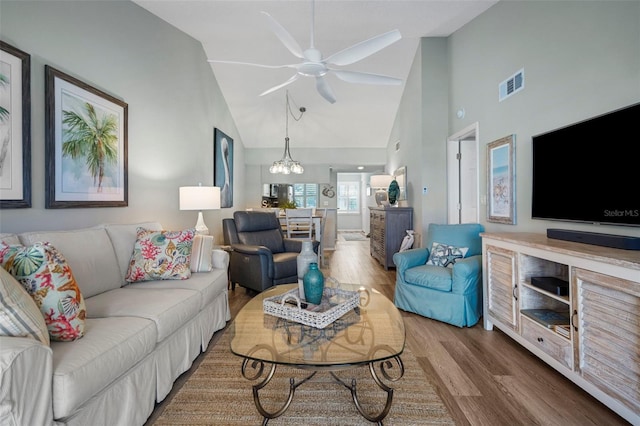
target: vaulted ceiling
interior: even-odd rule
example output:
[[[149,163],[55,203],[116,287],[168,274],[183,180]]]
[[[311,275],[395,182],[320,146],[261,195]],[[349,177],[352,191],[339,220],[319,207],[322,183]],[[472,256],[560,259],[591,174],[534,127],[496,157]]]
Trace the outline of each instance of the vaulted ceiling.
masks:
[[[498,0],[403,0],[371,1],[315,0],[315,46],[325,57],[372,37],[396,29],[401,33],[402,39],[356,63],[338,68],[346,70],[382,74],[403,79],[401,86],[384,86],[346,83],[330,73],[326,78],[337,99],[332,105],[317,93],[314,78],[301,78],[286,87],[263,96],[258,96],[266,90],[283,83],[296,73],[292,68],[269,69],[249,66],[214,63],[210,64],[245,146],[249,148],[282,148],[285,129],[285,93],[288,89],[293,111],[297,116],[299,107],[305,107],[307,111],[299,122],[289,117],[289,131],[292,154],[296,148],[308,147],[341,148],[386,147],[404,88],[404,83],[413,62],[421,37],[441,37],[449,35],[495,4]],[[312,0],[249,1],[238,0],[134,0],[137,4],[201,42],[208,59],[248,62],[270,65],[294,64],[300,62],[280,41],[268,25],[268,20],[261,12],[266,11],[289,32],[303,50],[310,46]],[[168,60],[181,60],[177,57]]]

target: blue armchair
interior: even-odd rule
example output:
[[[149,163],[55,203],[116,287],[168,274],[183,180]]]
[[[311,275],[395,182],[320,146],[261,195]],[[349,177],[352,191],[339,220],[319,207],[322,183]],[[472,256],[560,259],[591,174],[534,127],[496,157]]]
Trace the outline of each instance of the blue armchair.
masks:
[[[396,282],[394,302],[398,308],[460,327],[475,325],[482,315],[482,244],[479,234],[485,230],[481,224],[454,224],[448,225],[430,224],[426,240],[426,248],[419,248],[393,254],[393,259],[396,266]],[[436,251],[435,264],[426,264],[432,251],[433,243],[440,244]],[[464,254],[464,247],[469,249]],[[437,266],[443,264],[448,266]]]

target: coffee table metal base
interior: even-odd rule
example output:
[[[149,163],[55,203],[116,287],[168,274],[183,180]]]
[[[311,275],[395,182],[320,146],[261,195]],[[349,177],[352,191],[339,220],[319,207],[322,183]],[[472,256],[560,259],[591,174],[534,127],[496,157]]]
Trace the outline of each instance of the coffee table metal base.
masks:
[[[361,415],[369,421],[379,425],[383,425],[383,420],[388,414],[392,404],[394,390],[383,381],[396,382],[404,376],[404,366],[399,355],[383,361],[367,363],[365,366],[369,368],[370,374],[377,386],[386,393],[386,402],[384,408],[377,414],[370,414],[364,411],[358,398],[356,378],[352,378],[349,384],[336,375],[335,371],[353,368],[353,366],[330,366],[323,368],[296,365],[295,368],[314,371],[308,376],[296,382],[294,378],[289,378],[289,395],[281,408],[272,412],[266,410],[260,402],[260,390],[267,386],[275,374],[278,364],[244,358],[241,369],[242,374],[247,380],[256,381],[264,377],[261,381],[253,386],[253,397],[257,410],[263,417],[263,426],[267,424],[269,420],[281,416],[290,406],[297,388],[311,379],[320,371],[328,371],[335,381],[349,389],[355,406]],[[394,367],[394,362],[398,369],[393,375],[389,373]],[[382,378],[377,374],[375,364],[379,366]],[[268,372],[265,371],[265,365],[269,363]]]

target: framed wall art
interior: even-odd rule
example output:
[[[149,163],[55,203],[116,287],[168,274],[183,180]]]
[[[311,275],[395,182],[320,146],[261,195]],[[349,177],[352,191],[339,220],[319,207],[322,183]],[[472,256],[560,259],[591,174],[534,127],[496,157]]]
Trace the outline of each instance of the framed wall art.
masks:
[[[45,66],[45,90],[46,94],[45,113],[45,127],[46,189],[45,208],[118,207],[128,206],[128,161],[127,156],[128,104],[75,78],[49,66]]]
[[[30,74],[30,55],[0,40],[0,208],[26,208],[31,207],[31,137]]]
[[[506,224],[516,224],[515,187],[515,135],[511,135],[492,142],[487,145],[487,153],[488,201],[489,199],[488,208],[487,221]]]
[[[228,136],[218,128],[214,128],[214,185],[221,188],[220,192],[221,200],[221,208],[228,208],[233,206],[233,139]]]

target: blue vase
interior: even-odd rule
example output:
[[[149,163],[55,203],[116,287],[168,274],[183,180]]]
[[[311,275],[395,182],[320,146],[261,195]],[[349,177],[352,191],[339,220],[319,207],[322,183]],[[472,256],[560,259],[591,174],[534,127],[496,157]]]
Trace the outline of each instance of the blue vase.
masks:
[[[321,303],[324,286],[324,276],[318,268],[317,263],[310,263],[309,268],[303,278],[303,282],[305,298],[307,302],[317,305]]]

